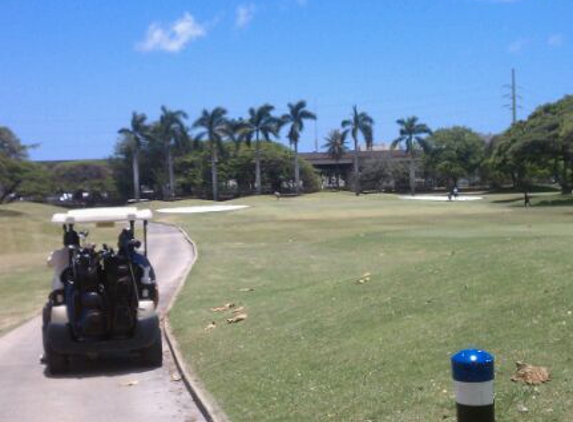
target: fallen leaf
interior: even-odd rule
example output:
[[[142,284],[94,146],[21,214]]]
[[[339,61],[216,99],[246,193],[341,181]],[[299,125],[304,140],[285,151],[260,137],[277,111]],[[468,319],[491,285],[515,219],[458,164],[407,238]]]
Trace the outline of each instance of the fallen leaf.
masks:
[[[251,292],[255,290],[254,288],[242,288],[238,290],[241,292]]]
[[[247,314],[243,313],[241,314],[239,314],[231,318],[228,318],[227,321],[229,324],[236,323],[237,323],[246,319],[247,319]]]
[[[204,331],[208,331],[212,330],[216,328],[216,324],[215,321],[214,321],[209,324],[209,325],[204,328]]]
[[[235,304],[233,303],[226,303],[225,305],[218,307],[214,307],[210,309],[211,311],[216,312],[222,312],[230,309],[235,307]]]
[[[547,368],[535,366],[524,363],[518,361],[516,364],[516,370],[515,374],[510,379],[515,382],[523,382],[529,385],[538,385],[549,381],[551,378],[550,374]]]
[[[178,382],[182,380],[180,374],[176,373],[172,373],[171,376],[171,381],[176,382]]]
[[[236,314],[240,313],[246,309],[244,308],[246,307],[243,306],[239,307],[235,309],[233,309],[232,313]]]
[[[139,384],[139,381],[135,380],[129,380],[131,381],[122,382],[121,385],[125,387],[131,387]]]
[[[520,404],[517,405],[517,411],[521,413],[527,413],[529,410],[526,406],[520,403]]]

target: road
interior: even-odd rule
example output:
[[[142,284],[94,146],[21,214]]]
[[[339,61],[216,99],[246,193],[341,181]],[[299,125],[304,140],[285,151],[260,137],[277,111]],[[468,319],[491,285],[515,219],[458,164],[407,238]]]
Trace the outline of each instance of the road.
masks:
[[[99,421],[111,422],[116,421],[158,422],[163,421],[205,422],[183,383],[178,378],[172,357],[164,340],[164,366],[156,369],[141,368],[133,359],[117,357],[98,361],[81,361],[73,363],[71,371],[64,376],[50,377],[39,360],[42,351],[41,330],[41,318],[37,317],[0,338],[0,421],[34,422]],[[169,226],[152,224],[149,231],[149,257],[154,266],[160,290],[160,312],[165,310],[183,277],[191,265],[194,251],[177,229]]]

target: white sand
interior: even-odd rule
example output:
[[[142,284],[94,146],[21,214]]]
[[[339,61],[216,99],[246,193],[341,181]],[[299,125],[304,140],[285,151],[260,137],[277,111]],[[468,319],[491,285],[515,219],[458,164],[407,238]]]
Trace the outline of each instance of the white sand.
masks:
[[[448,196],[430,195],[417,195],[413,196],[400,196],[401,199],[412,200],[440,201],[449,201]],[[451,202],[458,201],[471,201],[480,200],[484,197],[476,196],[459,196],[456,198],[452,197]]]
[[[214,212],[229,211],[247,208],[249,207],[245,205],[214,205],[212,206],[198,206],[182,207],[178,207],[158,209],[157,212],[161,213],[180,214],[186,214],[203,213]]]

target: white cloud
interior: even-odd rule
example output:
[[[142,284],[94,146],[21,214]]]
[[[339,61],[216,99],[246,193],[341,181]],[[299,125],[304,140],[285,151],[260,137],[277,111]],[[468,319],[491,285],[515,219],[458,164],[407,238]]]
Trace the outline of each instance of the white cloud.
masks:
[[[529,40],[524,38],[520,38],[512,42],[508,45],[508,52],[513,53],[515,54],[520,52],[529,44]]]
[[[238,6],[236,10],[235,27],[241,29],[246,27],[252,20],[254,16],[255,10],[255,5],[251,3],[252,4]]]
[[[560,34],[552,34],[547,40],[547,45],[551,47],[559,47],[563,45],[564,39],[563,41],[563,36]]]
[[[180,51],[189,43],[206,35],[207,33],[205,26],[196,21],[194,17],[186,11],[183,16],[168,27],[164,27],[156,23],[152,23],[149,27],[145,39],[136,45],[137,50],[146,52],[155,50],[171,52],[175,53]]]

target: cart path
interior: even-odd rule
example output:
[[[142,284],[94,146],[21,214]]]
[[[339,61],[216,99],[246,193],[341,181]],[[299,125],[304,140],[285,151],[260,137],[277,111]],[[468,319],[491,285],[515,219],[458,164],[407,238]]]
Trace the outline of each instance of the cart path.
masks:
[[[38,362],[42,352],[41,329],[41,317],[37,317],[0,338],[0,421],[36,422],[101,421],[107,422],[124,421],[163,421],[206,422],[182,382],[172,380],[172,374],[177,374],[172,358],[164,339],[164,364],[162,368],[153,369],[143,368],[128,358],[111,358],[104,361],[74,363],[70,372],[61,377],[53,378],[46,375],[44,365]],[[149,228],[149,255],[155,269],[160,290],[160,311],[165,310],[193,260],[193,249],[178,230],[171,226],[152,224]],[[37,282],[51,283],[49,279]]]

